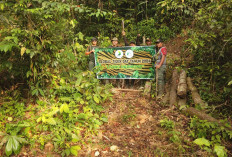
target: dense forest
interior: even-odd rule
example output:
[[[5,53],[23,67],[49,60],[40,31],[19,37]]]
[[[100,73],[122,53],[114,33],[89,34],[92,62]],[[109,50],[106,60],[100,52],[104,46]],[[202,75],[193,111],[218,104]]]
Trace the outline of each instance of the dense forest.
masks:
[[[112,100],[111,84],[103,85],[96,77],[94,71],[88,71],[88,58],[85,54],[86,49],[90,42],[92,37],[98,38],[99,46],[104,47],[111,45],[111,39],[116,36],[123,46],[122,29],[122,21],[124,21],[126,35],[129,40],[135,40],[138,33],[154,41],[159,38],[163,39],[166,44],[171,44],[174,50],[176,45],[171,42],[180,36],[183,40],[182,48],[178,52],[178,61],[169,65],[168,70],[179,69],[184,69],[197,87],[201,97],[207,104],[205,111],[215,118],[222,119],[228,129],[220,125],[192,118],[189,126],[193,142],[188,148],[179,142],[179,156],[185,149],[189,152],[199,149],[220,157],[232,155],[231,141],[232,137],[231,121],[232,97],[232,0],[156,0],[152,1],[146,0],[111,0],[107,1],[97,0],[0,0],[0,7],[0,98],[0,145],[1,151],[0,156],[7,156],[19,154],[34,149],[30,156],[36,156],[50,145],[52,149],[51,156],[56,155],[68,156],[72,155],[77,156],[86,143],[86,138],[90,139],[92,135],[98,134],[98,129],[109,120],[103,104]],[[172,128],[172,121],[165,119],[160,123],[167,128]],[[154,156],[163,156],[156,152]],[[192,100],[187,102],[190,107]],[[179,136],[172,132],[173,137]],[[171,139],[178,142],[177,138]],[[201,109],[199,104],[196,108]]]

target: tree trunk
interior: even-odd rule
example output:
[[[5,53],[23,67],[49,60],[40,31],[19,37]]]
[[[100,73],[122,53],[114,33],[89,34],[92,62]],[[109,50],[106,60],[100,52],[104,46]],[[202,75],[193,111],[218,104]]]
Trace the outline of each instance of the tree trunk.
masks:
[[[201,98],[197,91],[197,88],[194,86],[190,77],[187,77],[187,82],[189,90],[191,91],[192,97],[193,100],[195,105],[199,104],[199,106],[200,104],[203,109],[204,107],[205,109],[206,105],[202,99]]]
[[[232,131],[232,127],[230,126],[228,126],[222,123],[218,120],[207,114],[202,111],[196,109],[192,107],[188,107],[190,108],[187,108],[183,110],[184,112],[185,113],[186,113],[193,117],[193,116],[197,116],[199,119],[203,120],[207,120],[209,122],[214,122],[218,124],[220,126],[222,126],[226,128],[231,131]]]
[[[177,95],[182,98],[185,98],[187,93],[187,89],[186,78],[186,73],[183,69],[180,74],[178,86],[177,91]]]
[[[176,92],[177,88],[178,74],[177,70],[175,69],[173,72],[171,85],[170,92],[170,97],[169,101],[170,105],[178,104],[177,103],[177,93]]]

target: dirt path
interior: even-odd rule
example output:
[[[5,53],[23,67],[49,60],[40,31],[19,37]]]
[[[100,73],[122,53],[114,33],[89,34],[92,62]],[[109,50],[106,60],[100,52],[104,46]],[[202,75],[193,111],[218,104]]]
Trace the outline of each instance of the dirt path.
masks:
[[[90,144],[80,154],[80,156],[88,156],[95,157],[93,156],[110,157],[119,157],[123,156],[128,157],[132,156],[139,157],[169,156],[208,156],[198,148],[192,145],[191,141],[188,137],[189,132],[188,129],[188,125],[189,119],[178,112],[174,106],[163,106],[152,99],[145,99],[140,93],[126,92],[119,92],[114,95],[113,101],[105,104],[105,112],[109,117],[108,122],[102,126],[98,134]],[[165,126],[161,127],[160,120],[166,120]]]
[[[189,138],[189,118],[180,113],[180,111],[174,106],[165,106],[154,100],[156,99],[148,99],[143,96],[142,93],[134,92],[119,92],[114,94],[112,102],[108,102],[104,104],[105,112],[108,117],[108,122],[102,126],[97,136],[92,138],[94,139],[91,144],[87,145],[80,154],[80,156],[88,156],[95,157],[93,156],[110,157],[119,157],[123,156],[128,157],[137,157],[176,156],[209,156],[209,154],[203,151],[198,147],[192,143],[192,139]],[[172,41],[165,44],[169,52],[167,58],[169,66],[169,70],[166,75],[166,82],[171,78],[171,72],[176,65],[181,63],[180,51],[183,48],[185,37],[177,37]]]

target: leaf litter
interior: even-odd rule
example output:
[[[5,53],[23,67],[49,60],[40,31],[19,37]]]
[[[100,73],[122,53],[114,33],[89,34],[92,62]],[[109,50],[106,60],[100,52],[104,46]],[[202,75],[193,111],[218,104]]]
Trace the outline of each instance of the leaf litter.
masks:
[[[114,97],[113,101],[104,104],[105,112],[108,116],[108,122],[102,125],[98,134],[89,146],[89,151],[82,149],[79,156],[94,156],[109,157],[133,156],[138,157],[173,156],[206,156],[210,155],[206,151],[201,151],[199,147],[195,145],[190,141],[194,140],[188,137],[189,132],[188,127],[189,118],[181,114],[175,106],[165,106],[160,104],[154,100],[145,98],[141,93],[128,92],[116,92],[113,97]],[[175,131],[181,133],[176,135],[174,139],[172,139],[172,135],[169,130],[168,130],[160,126],[160,120],[167,118],[175,123]],[[125,98],[132,98],[130,99],[123,99]]]

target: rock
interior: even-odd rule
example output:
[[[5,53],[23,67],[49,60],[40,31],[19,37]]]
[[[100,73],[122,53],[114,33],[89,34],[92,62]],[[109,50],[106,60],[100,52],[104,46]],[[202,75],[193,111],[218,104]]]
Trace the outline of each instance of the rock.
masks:
[[[114,145],[110,147],[110,150],[113,151],[118,151],[118,146]]]
[[[97,150],[94,155],[97,156],[101,155],[100,154],[99,150],[98,152]]]

